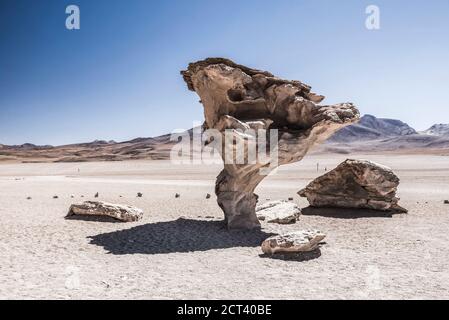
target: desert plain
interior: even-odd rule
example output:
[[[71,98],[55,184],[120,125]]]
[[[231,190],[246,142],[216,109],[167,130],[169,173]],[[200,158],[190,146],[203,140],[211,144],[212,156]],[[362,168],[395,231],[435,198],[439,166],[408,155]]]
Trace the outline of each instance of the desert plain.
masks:
[[[449,198],[449,157],[442,155],[408,154],[310,154],[298,163],[281,167],[257,187],[260,202],[291,198],[303,209],[308,206],[307,200],[298,196],[297,192],[318,176],[335,167],[347,158],[368,159],[391,167],[401,180],[398,190],[401,205],[409,210],[408,214],[390,214],[366,210],[305,210],[296,224],[285,225],[263,223],[260,231],[227,231],[222,221],[224,215],[216,202],[214,191],[215,178],[223,165],[175,165],[167,160],[149,160],[73,163],[30,163],[0,162],[0,299],[449,299],[449,205],[443,202]],[[260,247],[262,241],[273,234],[308,228],[319,229],[327,235],[319,255],[303,261],[276,259],[263,256]],[[132,205],[144,210],[144,218],[139,222],[124,223],[101,219],[64,219],[71,204],[93,199],[96,192],[100,201]]]

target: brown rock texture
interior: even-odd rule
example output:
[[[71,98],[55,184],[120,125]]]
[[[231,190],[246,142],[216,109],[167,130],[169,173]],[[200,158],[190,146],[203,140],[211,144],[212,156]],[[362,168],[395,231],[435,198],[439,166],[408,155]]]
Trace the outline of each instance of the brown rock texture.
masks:
[[[296,223],[296,222],[301,214],[300,208],[294,203],[286,201],[281,200],[279,201],[272,201],[256,206],[256,215],[260,221],[266,221],[267,223],[290,224]]]
[[[143,216],[143,210],[131,206],[125,205],[114,204],[103,202],[91,201],[87,201],[82,204],[72,204],[66,217],[69,217],[74,215],[95,216],[108,216],[121,221],[126,222],[132,222],[140,220]]]
[[[319,231],[315,230],[304,230],[285,234],[279,235],[274,236],[267,239],[262,243],[261,247],[262,251],[266,254],[287,253],[294,253],[309,252],[318,249],[320,243],[326,236],[325,234]]]
[[[219,152],[224,161],[224,169],[217,178],[215,190],[219,206],[223,209],[228,228],[233,229],[250,229],[260,227],[255,211],[257,200],[254,190],[267,174],[280,165],[291,163],[301,160],[311,147],[324,141],[340,129],[359,120],[359,111],[350,103],[331,105],[318,105],[325,97],[311,92],[311,87],[299,81],[282,80],[268,72],[245,67],[223,58],[209,58],[204,60],[189,64],[188,68],[181,73],[189,89],[198,94],[204,107],[205,122],[204,129],[214,129],[222,135],[221,143],[217,143],[215,137],[213,147]],[[254,162],[248,161],[242,164],[234,160],[238,145],[244,145],[245,159],[249,159],[248,150],[255,146],[259,152],[263,148],[276,151],[263,161],[258,157]],[[266,142],[262,145],[256,141],[261,134],[266,136]],[[230,143],[224,136],[230,132],[233,138]]]
[[[400,181],[390,168],[367,160],[358,160],[348,159],[339,165],[333,170],[318,178],[313,181],[305,188],[298,192],[299,195],[307,198],[312,207],[330,207],[353,208],[361,208],[385,211],[404,212],[408,211],[397,204],[399,200],[396,196],[397,188]]]

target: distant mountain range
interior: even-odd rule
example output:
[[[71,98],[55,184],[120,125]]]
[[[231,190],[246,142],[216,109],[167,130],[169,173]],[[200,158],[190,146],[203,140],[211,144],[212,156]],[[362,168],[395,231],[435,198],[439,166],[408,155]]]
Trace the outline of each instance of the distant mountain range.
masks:
[[[379,152],[383,151],[396,152],[449,153],[449,124],[436,124],[427,130],[418,132],[407,124],[399,120],[377,118],[371,115],[364,115],[358,123],[342,129],[333,136],[323,145],[314,152],[342,153],[365,152]],[[60,146],[38,146],[27,143],[22,145],[10,146],[0,144],[0,161],[5,160],[28,162],[74,162],[97,161],[117,161],[135,159],[168,159],[172,147],[176,142],[170,140],[170,133],[159,137],[149,138],[138,138],[123,142],[96,140],[92,142]],[[192,128],[188,133],[192,134]]]
[[[0,160],[19,160],[23,162],[76,162],[99,161],[118,161],[134,159],[168,159],[171,148],[174,143],[170,141],[170,135],[164,135],[156,138],[139,138],[132,140],[118,143],[113,141],[96,140],[92,142],[58,146],[37,146],[32,144],[28,144],[12,146],[0,145]]]
[[[449,125],[447,124],[436,124],[429,128],[429,129],[422,132],[424,134],[438,136],[449,136]]]
[[[422,132],[418,132],[407,124],[399,120],[378,118],[371,115],[364,115],[358,123],[347,127],[339,131],[327,141],[326,146],[327,151],[341,152],[346,151],[393,151],[416,150],[443,149],[449,149],[449,124],[438,124]]]
[[[417,131],[405,123],[399,120],[377,118],[371,115],[364,115],[357,124],[352,125],[345,128],[336,133],[329,141],[332,142],[346,142],[362,140],[371,140],[410,135],[417,134]]]

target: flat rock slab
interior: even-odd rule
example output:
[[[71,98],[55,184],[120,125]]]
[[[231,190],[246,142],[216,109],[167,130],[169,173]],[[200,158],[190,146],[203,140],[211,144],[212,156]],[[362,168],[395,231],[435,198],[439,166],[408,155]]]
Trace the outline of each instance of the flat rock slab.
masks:
[[[143,212],[141,209],[127,205],[113,204],[104,202],[92,201],[87,201],[82,204],[72,204],[66,217],[69,217],[74,215],[97,216],[107,216],[125,222],[132,222],[140,220],[143,216]]]
[[[269,222],[267,223],[290,224],[296,223],[301,213],[300,208],[294,203],[281,200],[279,201],[271,201],[263,204],[256,207],[256,214],[259,220]]]
[[[367,160],[358,160],[348,159],[339,165],[333,170],[317,178],[313,181],[305,188],[297,193],[302,197],[306,197],[312,207],[324,207],[368,209],[397,212],[407,212],[407,210],[398,205],[399,198],[395,197],[400,180],[390,168]]]
[[[279,235],[274,236],[267,239],[263,242],[261,246],[263,253],[272,255],[278,253],[292,253],[310,252],[318,249],[320,242],[325,238],[325,234],[317,230],[305,230]]]

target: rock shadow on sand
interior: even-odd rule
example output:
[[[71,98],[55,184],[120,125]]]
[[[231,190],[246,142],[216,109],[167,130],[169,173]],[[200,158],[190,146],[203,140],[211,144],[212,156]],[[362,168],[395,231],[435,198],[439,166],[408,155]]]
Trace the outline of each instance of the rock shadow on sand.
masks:
[[[89,237],[91,244],[102,247],[110,253],[116,255],[139,254],[157,254],[182,253],[239,247],[259,247],[263,241],[274,234],[264,232],[260,230],[247,231],[243,230],[228,231],[223,221],[206,221],[186,219],[181,218],[174,221],[151,223],[134,227],[129,229],[121,230],[97,235]]]
[[[69,216],[66,216],[64,219],[68,220],[83,221],[91,222],[108,223],[126,224],[126,222],[118,220],[114,218],[107,216],[97,216],[91,215],[93,216],[85,215],[73,215]]]
[[[320,248],[317,249],[309,252],[289,253],[284,253],[266,254],[262,254],[258,256],[261,258],[274,259],[279,260],[290,261],[303,262],[319,258],[321,256],[321,252]]]
[[[394,212],[388,211],[381,211],[369,209],[340,208],[320,207],[309,207],[311,206],[301,209],[302,215],[309,216],[319,216],[333,218],[347,219],[368,218],[392,218]]]

